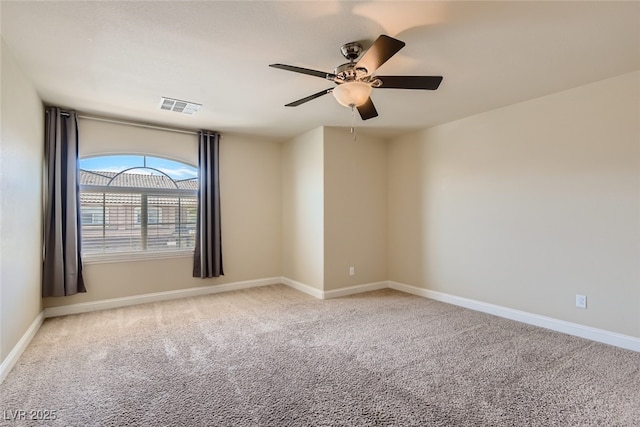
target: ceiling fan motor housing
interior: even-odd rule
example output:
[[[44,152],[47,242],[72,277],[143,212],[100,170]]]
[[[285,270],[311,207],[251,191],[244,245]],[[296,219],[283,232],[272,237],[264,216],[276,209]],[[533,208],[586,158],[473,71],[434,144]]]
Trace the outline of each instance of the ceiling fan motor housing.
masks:
[[[351,42],[345,44],[341,46],[340,50],[343,56],[350,61],[355,61],[359,57],[363,50],[363,48],[361,44],[357,42]]]
[[[360,67],[356,67],[356,64],[354,62],[350,62],[341,65],[337,67],[334,71],[336,78],[336,83],[341,83],[353,81],[367,81],[366,78],[368,75],[367,69]]]

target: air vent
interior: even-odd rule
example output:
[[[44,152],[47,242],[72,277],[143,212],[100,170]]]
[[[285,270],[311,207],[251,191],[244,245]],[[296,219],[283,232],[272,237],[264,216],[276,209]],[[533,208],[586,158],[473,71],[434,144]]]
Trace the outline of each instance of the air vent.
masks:
[[[166,110],[172,111],[180,113],[192,115],[196,113],[200,109],[202,105],[196,103],[174,99],[170,98],[162,97],[162,101],[160,107],[161,109]]]

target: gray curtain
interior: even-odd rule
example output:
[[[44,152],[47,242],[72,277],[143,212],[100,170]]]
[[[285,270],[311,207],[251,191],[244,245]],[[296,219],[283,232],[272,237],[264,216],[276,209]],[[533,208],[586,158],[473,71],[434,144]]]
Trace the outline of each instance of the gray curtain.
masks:
[[[78,143],[77,116],[75,112],[65,112],[56,107],[48,107],[46,111],[45,134],[45,186],[44,255],[42,289],[42,297],[71,295],[81,292],[86,292],[82,272],[80,227],[78,173]]]
[[[218,133],[206,131],[199,131],[199,176],[198,209],[194,258],[193,276],[203,278],[218,277],[223,274],[221,242],[221,228],[219,182],[219,141],[220,137]]]

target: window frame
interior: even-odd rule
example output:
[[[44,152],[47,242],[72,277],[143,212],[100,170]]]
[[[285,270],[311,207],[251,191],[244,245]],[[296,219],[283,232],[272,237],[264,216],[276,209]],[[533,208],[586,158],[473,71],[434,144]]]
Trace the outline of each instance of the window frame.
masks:
[[[169,250],[147,250],[146,246],[148,242],[146,230],[149,225],[162,225],[162,207],[151,204],[147,207],[159,209],[158,223],[147,221],[136,222],[134,217],[131,225],[139,229],[144,242],[142,250],[90,253],[85,252],[81,247],[83,263],[104,263],[130,261],[135,261],[143,259],[161,259],[187,257],[193,257],[194,248],[189,248]],[[79,197],[84,193],[100,194],[104,195],[111,194],[130,194],[141,195],[141,205],[136,208],[142,210],[142,204],[152,197],[163,197],[198,198],[198,190],[174,188],[126,187],[115,185],[79,184]],[[108,226],[109,208],[103,200],[103,223],[80,223],[80,227],[101,227],[104,231]],[[173,178],[165,173],[152,167],[141,166],[118,171],[118,175],[125,173],[131,169],[149,169],[157,171],[171,179],[176,184],[182,180]],[[178,219],[173,223],[178,229],[178,239],[180,239],[180,234],[185,226],[194,225],[192,220],[188,222],[188,215],[185,219],[188,223],[184,225],[182,218]],[[154,155],[144,155],[146,165],[146,158],[162,158]],[[100,174],[100,171],[92,170],[87,170],[87,172]],[[174,161],[192,167],[190,164],[170,159]],[[80,202],[80,212],[85,205]],[[179,213],[182,207],[178,206]],[[102,156],[90,156],[94,157],[104,157]],[[95,205],[90,207],[99,207]]]

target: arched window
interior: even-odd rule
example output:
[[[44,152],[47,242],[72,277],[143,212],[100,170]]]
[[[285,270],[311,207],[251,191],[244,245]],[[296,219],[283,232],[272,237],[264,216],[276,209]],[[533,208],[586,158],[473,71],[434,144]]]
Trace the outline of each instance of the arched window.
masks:
[[[80,159],[80,188],[82,235],[82,253],[85,258],[107,254],[140,253],[162,253],[180,251],[193,251],[195,244],[195,233],[197,209],[197,168],[183,163],[150,156],[134,155],[114,156],[110,155]]]

